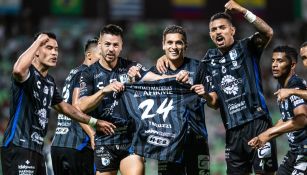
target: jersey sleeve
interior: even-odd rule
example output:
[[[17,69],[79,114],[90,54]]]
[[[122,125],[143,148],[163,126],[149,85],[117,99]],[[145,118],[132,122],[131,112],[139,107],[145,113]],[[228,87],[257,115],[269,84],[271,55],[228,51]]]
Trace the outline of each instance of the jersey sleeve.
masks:
[[[73,84],[73,89],[76,88],[80,88],[80,83],[81,73],[83,72],[80,72],[76,73],[76,74],[73,79],[72,86]]]
[[[52,99],[51,105],[53,106],[62,102],[63,100],[63,99],[58,90],[55,84],[54,89],[55,89],[54,92]]]
[[[89,68],[88,68],[83,71],[82,72],[80,78],[80,97],[87,96],[88,96],[92,95],[93,89],[94,91],[93,82],[93,74],[91,73]]]
[[[194,84],[203,84],[207,92],[210,92],[208,93],[215,91],[215,88],[212,81],[212,77],[208,70],[205,62],[203,61],[199,64],[196,75],[195,82]]]

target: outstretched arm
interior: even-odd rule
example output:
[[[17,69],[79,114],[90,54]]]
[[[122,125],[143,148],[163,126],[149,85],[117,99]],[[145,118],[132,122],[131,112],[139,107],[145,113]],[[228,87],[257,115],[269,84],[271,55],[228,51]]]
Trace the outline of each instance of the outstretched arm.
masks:
[[[106,121],[100,120],[95,119],[83,113],[76,108],[69,104],[63,101],[53,106],[58,112],[64,114],[64,115],[69,117],[72,119],[82,123],[91,125],[96,127],[97,130],[109,135],[114,133],[114,129],[117,127],[111,123]]]
[[[306,100],[307,100],[307,90],[293,89],[280,89],[273,94],[277,96],[277,98],[278,101],[282,101],[284,100],[291,95],[295,95],[300,97]]]
[[[248,146],[249,145],[254,148],[258,148],[261,147],[267,142],[273,138],[285,133],[290,132],[297,130],[298,130],[307,126],[307,107],[306,105],[302,105],[296,108],[295,107],[294,113],[295,117],[293,119],[285,121],[285,122],[280,119],[276,125],[270,128],[248,142]]]
[[[241,6],[233,0],[229,0],[225,5],[226,12],[227,11],[229,11],[241,13],[245,18],[247,20],[255,26],[260,35],[255,35],[253,42],[259,47],[266,47],[273,35],[273,29],[264,21],[260,18],[255,15],[247,9]]]
[[[121,83],[116,81],[112,83],[101,89],[94,94],[90,96],[84,96],[79,99],[78,100],[76,104],[77,107],[82,111],[86,113],[90,112],[98,106],[105,95],[112,92],[119,92],[123,90],[124,89],[124,85]]]
[[[13,69],[13,76],[17,81],[22,82],[26,80],[29,72],[29,67],[31,66],[32,62],[33,59],[38,49],[47,42],[48,42],[49,38],[48,35],[44,34],[40,34],[38,37],[26,51],[22,53],[18,59],[15,63]]]

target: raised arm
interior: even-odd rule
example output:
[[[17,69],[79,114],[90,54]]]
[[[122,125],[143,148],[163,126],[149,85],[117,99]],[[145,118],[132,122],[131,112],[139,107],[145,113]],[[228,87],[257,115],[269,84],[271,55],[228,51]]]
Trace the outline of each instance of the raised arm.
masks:
[[[38,37],[26,51],[22,53],[18,59],[15,63],[13,68],[13,72],[12,72],[14,79],[15,79],[20,82],[22,82],[26,80],[29,72],[29,67],[31,66],[33,58],[34,58],[37,51],[38,51],[39,47],[43,46],[49,39],[48,35],[44,34],[40,34]]]
[[[260,18],[255,15],[247,9],[241,6],[236,2],[234,0],[230,0],[225,4],[225,8],[227,12],[228,11],[240,13],[243,15],[244,15],[245,19],[254,25],[256,29],[259,33],[259,35],[255,35],[253,42],[259,47],[266,47],[266,46],[269,42],[271,39],[273,35],[273,29],[264,21]]]

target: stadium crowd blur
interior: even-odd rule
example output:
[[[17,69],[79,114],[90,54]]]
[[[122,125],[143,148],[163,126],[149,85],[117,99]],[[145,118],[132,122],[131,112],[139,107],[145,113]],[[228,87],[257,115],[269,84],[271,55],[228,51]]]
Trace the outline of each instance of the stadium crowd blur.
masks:
[[[193,58],[201,59],[204,55],[207,49],[214,46],[209,36],[208,29],[208,20],[189,20],[167,19],[147,19],[124,21],[126,20],[112,21],[100,17],[94,18],[48,16],[37,19],[33,17],[32,8],[23,8],[17,16],[5,15],[0,15],[0,118],[0,138],[1,144],[3,135],[9,116],[11,77],[11,73],[13,64],[18,57],[32,42],[33,35],[39,31],[51,31],[56,34],[59,46],[59,54],[57,67],[52,69],[50,73],[55,77],[60,92],[63,85],[64,81],[70,70],[80,64],[83,59],[83,46],[86,40],[97,36],[100,29],[109,22],[113,22],[123,27],[125,32],[123,57],[140,62],[150,68],[162,54],[161,37],[162,39],[162,31],[167,25],[174,24],[181,25],[186,29],[188,36],[188,50],[187,55]],[[271,75],[271,60],[272,48],[277,45],[284,44],[291,45],[299,49],[300,44],[307,40],[307,19],[296,19],[280,23],[275,21],[267,21],[272,27],[274,31],[274,35],[271,42],[265,50],[261,60],[262,77],[265,94],[274,123],[280,117],[277,107],[276,98],[273,94],[276,88],[277,83]],[[216,175],[225,173],[224,150],[224,128],[218,112],[207,108],[206,115],[206,121],[208,129],[211,160],[211,172]],[[236,37],[241,38],[252,34],[255,30],[247,22],[240,18],[239,22],[234,21],[237,30]],[[49,132],[46,141],[47,149],[52,137],[56,125],[56,115],[53,111],[49,126]],[[301,76],[307,79],[307,74],[302,65],[301,59],[299,59],[297,73]],[[284,154],[288,144],[278,144],[278,148],[280,156]],[[280,137],[277,142],[287,141],[285,137]]]

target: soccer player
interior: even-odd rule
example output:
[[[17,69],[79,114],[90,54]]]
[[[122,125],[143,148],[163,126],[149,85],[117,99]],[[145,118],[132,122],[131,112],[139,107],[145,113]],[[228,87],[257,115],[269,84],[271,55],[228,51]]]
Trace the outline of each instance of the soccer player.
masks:
[[[281,119],[272,127],[263,132],[248,142],[253,148],[257,148],[261,147],[272,138],[279,136],[285,133],[287,133],[289,144],[290,149],[285,156],[277,172],[278,175],[301,174],[306,174],[307,170],[307,128],[306,124],[307,116],[307,101],[295,95],[292,95],[283,101],[279,101],[278,103],[281,114]],[[283,88],[289,88],[306,89],[306,81],[299,77],[295,72],[297,61],[297,53],[295,49],[291,47],[287,46],[278,46],[273,50],[272,61],[272,73],[274,78],[278,80],[278,89]]]
[[[276,92],[273,94],[277,96],[277,100],[280,101],[282,101],[287,98],[291,95],[294,95],[299,96],[304,99],[306,100],[307,98],[307,90],[293,89],[289,89],[284,88],[280,89]],[[305,42],[301,45],[300,52],[300,56],[302,59],[304,67],[307,68],[307,42]]]
[[[94,143],[94,136],[95,132],[90,126],[74,121],[62,114],[59,114],[57,126],[54,137],[52,142],[51,153],[54,174],[57,175],[67,174],[68,175],[94,175],[94,159],[93,155]],[[80,87],[79,84],[81,72],[89,66],[100,59],[100,49],[97,45],[98,43],[98,39],[91,39],[86,42],[84,52],[85,58],[83,64],[82,64],[76,68],[72,69],[66,79],[62,94],[66,103],[72,104],[76,103],[77,99],[79,96]]]
[[[189,122],[187,139],[185,148],[184,149],[183,162],[176,162],[158,161],[158,167],[159,175],[184,174],[192,175],[195,174],[209,174],[209,168],[210,158],[208,144],[207,140],[208,138],[206,126],[205,121],[205,116],[204,109],[205,101],[199,98],[198,103],[193,105],[195,112],[198,116],[191,116],[188,118]],[[163,61],[168,63],[168,68],[164,72],[164,74],[172,75],[177,73],[182,70],[185,70],[189,72],[190,78],[189,83],[193,84],[196,78],[197,69],[199,65],[199,61],[191,58],[185,57],[185,53],[188,45],[186,33],[184,29],[180,26],[172,25],[173,26],[166,27],[163,33],[163,39],[162,43],[165,54]],[[159,73],[156,67],[150,69],[155,73]]]
[[[94,119],[83,113],[64,101],[58,92],[53,77],[48,74],[48,69],[56,66],[58,55],[58,46],[56,36],[52,33],[44,32],[35,36],[35,40],[32,44],[18,59],[14,65],[12,75],[12,82],[11,113],[10,120],[4,136],[3,145],[1,152],[1,158],[3,174],[9,175],[22,174],[38,174],[45,175],[46,171],[44,158],[42,153],[44,138],[47,132],[48,121],[50,110],[51,106],[57,111],[64,114],[69,117],[80,122],[89,124],[96,127],[97,130],[102,131],[109,130],[115,128],[113,124],[105,121]]]
[[[249,174],[254,170],[255,174],[274,174],[277,168],[276,145],[274,141],[268,142],[266,148],[257,151],[248,146],[247,141],[273,125],[272,124],[263,94],[261,82],[260,68],[259,65],[261,54],[272,37],[273,33],[272,28],[261,19],[234,1],[230,0],[225,5],[226,11],[240,13],[255,27],[258,32],[247,38],[240,40],[234,40],[235,28],[232,24],[230,15],[226,13],[218,13],[212,16],[209,23],[209,33],[212,40],[216,46],[216,48],[208,50],[202,61],[198,77],[204,77],[206,89],[207,92],[216,91],[218,99],[218,104],[223,122],[226,129],[226,143],[225,154],[227,166],[227,174]],[[204,92],[198,90],[200,95]]]
[[[102,55],[101,59],[82,72],[80,83],[80,98],[77,103],[78,108],[86,113],[90,113],[97,118],[104,119],[114,124],[117,128],[114,135],[107,135],[102,132],[96,132],[95,139],[94,161],[96,166],[97,171],[96,174],[116,174],[119,169],[122,175],[128,174],[132,174],[136,175],[144,173],[144,164],[143,160],[140,156],[131,154],[128,150],[131,144],[133,134],[132,119],[130,119],[128,115],[123,117],[114,117],[113,113],[118,112],[114,109],[118,104],[119,92],[123,91],[124,87],[124,83],[141,80],[146,81],[158,80],[164,78],[171,77],[173,76],[161,76],[150,72],[140,64],[125,59],[119,56],[122,50],[123,42],[123,31],[118,25],[109,24],[100,31],[100,36],[99,41]],[[188,78],[186,71],[174,76],[179,81],[185,82]]]

